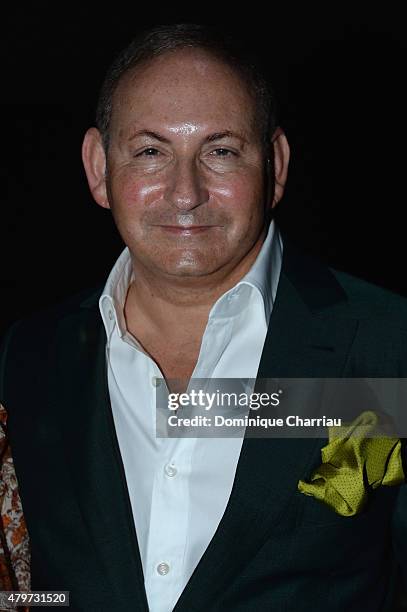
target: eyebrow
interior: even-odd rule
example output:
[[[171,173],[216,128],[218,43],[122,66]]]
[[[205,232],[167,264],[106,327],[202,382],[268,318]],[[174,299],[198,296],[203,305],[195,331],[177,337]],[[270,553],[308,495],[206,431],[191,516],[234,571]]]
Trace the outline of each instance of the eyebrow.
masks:
[[[205,143],[223,139],[226,138],[234,138],[238,139],[247,144],[247,140],[240,134],[229,130],[218,132],[208,135],[204,140]],[[170,144],[171,141],[165,137],[153,131],[147,130],[139,130],[130,135],[129,141],[130,141],[139,136],[146,136],[167,144]]]
[[[211,135],[205,138],[205,142],[211,142],[215,140],[219,140],[225,138],[235,138],[240,140],[245,143],[247,143],[247,140],[240,134],[232,131],[226,130],[227,131],[218,132]]]

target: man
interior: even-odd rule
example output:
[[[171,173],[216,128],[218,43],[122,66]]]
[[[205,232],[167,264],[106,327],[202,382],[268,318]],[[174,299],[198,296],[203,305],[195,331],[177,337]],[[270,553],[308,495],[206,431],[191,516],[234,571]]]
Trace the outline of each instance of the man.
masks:
[[[83,160],[91,192],[97,204],[109,209],[126,246],[103,287],[14,325],[3,342],[1,388],[7,469],[15,468],[20,493],[15,510],[23,537],[25,522],[29,533],[31,590],[69,590],[72,610],[180,612],[238,610],[394,610],[401,576],[407,562],[406,486],[380,487],[365,508],[353,516],[341,516],[323,503],[298,492],[298,480],[307,480],[321,462],[322,439],[192,438],[159,439],[155,435],[155,389],[167,383],[170,390],[185,390],[185,381],[193,378],[350,377],[403,377],[407,367],[407,305],[403,299],[320,264],[291,245],[270,218],[284,192],[290,151],[284,132],[275,124],[274,101],[261,74],[228,40],[199,25],[161,26],[138,37],[110,69],[99,99],[97,125],[84,135]],[[2,543],[16,563],[21,560],[10,542],[13,531],[7,529]]]

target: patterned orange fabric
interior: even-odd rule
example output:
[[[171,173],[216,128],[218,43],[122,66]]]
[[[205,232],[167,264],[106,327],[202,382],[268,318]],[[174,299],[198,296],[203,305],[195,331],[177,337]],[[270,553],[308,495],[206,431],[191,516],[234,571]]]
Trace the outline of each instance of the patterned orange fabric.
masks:
[[[30,591],[30,555],[29,538],[23,513],[14,466],[7,434],[7,413],[4,407],[0,403],[0,591]],[[1,608],[1,610],[16,610],[11,606],[10,608]],[[29,610],[19,606],[19,610]]]

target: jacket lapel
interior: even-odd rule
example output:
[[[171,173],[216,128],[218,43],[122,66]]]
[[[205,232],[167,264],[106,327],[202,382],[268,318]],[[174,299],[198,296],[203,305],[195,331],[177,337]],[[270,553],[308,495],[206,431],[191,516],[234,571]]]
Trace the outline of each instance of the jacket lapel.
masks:
[[[307,478],[319,456],[322,439],[244,438],[232,492],[224,514],[215,534],[176,605],[173,612],[185,612],[211,608],[212,604],[220,599],[233,577],[239,574],[269,536],[283,515],[290,501],[297,495],[297,483],[300,478]],[[346,308],[346,296],[333,275],[324,267],[310,259],[285,240],[282,270],[277,295],[259,368],[257,380],[264,378],[291,378],[341,377],[357,327],[357,321],[344,315],[340,326],[334,324],[331,318],[336,309]]]
[[[107,584],[103,585],[111,597],[111,610],[135,609],[148,612],[142,567],[126,481],[115,430],[108,392],[105,350],[106,338],[101,318],[90,301],[81,312],[81,322],[65,320],[61,332],[62,342],[57,342],[60,351],[59,360],[60,373],[58,391],[62,395],[66,412],[72,417],[63,422],[66,460],[72,477],[72,485],[75,491],[87,532],[95,550],[95,561],[102,570]],[[70,364],[71,377],[68,381],[64,369],[66,363]]]

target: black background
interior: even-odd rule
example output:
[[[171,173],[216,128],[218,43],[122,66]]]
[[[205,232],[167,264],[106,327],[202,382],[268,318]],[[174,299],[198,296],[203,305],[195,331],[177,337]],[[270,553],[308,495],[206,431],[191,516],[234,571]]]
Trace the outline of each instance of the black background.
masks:
[[[384,2],[380,8],[328,3],[299,8],[295,3],[261,8],[250,2],[235,8],[221,4],[186,10],[168,4],[165,9],[156,4],[146,5],[102,4],[71,9],[69,4],[36,4],[11,8],[2,16],[1,35],[1,189],[1,281],[1,332],[10,322],[84,288],[104,282],[122,246],[109,212],[92,203],[81,162],[80,151],[84,131],[92,124],[97,94],[107,65],[140,28],[160,23],[191,21],[233,26],[250,46],[255,45],[265,54],[280,102],[281,123],[291,144],[292,154],[287,191],[277,213],[281,225],[298,243],[331,265],[407,296],[407,280],[404,272],[406,234],[404,221],[406,160],[406,26],[401,11]]]

